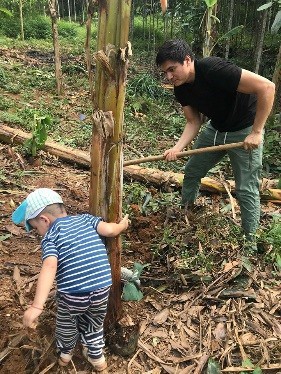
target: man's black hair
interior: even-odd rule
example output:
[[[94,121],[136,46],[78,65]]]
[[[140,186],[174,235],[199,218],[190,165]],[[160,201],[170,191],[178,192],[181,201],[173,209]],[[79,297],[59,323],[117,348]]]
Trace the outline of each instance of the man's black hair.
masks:
[[[192,62],[194,59],[194,55],[190,47],[184,40],[178,39],[173,39],[175,40],[170,40],[165,42],[159,49],[156,58],[156,63],[158,66],[161,65],[168,60],[175,61],[181,63],[182,65],[187,55],[188,56],[190,57]]]

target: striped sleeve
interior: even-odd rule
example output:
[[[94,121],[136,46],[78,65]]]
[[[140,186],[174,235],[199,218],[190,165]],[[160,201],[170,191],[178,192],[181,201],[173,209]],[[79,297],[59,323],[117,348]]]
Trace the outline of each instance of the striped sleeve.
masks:
[[[55,243],[50,240],[43,238],[41,245],[42,247],[42,261],[46,258],[50,256],[54,256],[57,258],[59,257],[57,249]]]
[[[100,217],[96,217],[90,214],[85,214],[85,215],[89,221],[91,225],[92,225],[95,230],[97,230],[97,227],[101,220],[102,221],[104,220]]]

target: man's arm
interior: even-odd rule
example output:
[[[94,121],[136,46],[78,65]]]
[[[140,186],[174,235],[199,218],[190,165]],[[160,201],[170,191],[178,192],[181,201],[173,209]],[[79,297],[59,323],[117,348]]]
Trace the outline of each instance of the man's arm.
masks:
[[[262,140],[263,129],[266,121],[271,111],[274,100],[275,91],[275,87],[274,83],[263,77],[247,70],[242,69],[242,72],[239,84],[237,90],[239,92],[251,94],[255,94],[257,98],[257,103],[255,120],[254,120],[252,132],[246,137],[244,141],[244,145],[245,149],[252,149],[256,148],[261,144]]]
[[[180,152],[195,138],[198,133],[202,123],[199,112],[195,109],[190,106],[186,106],[182,108],[187,122],[180,138],[173,148],[169,149],[164,152],[164,156],[165,156],[167,161],[177,160],[176,153]]]
[[[57,258],[54,256],[48,256],[43,262],[41,270],[39,276],[36,291],[35,297],[33,303],[31,307],[28,308],[24,314],[23,320],[24,326],[29,327],[34,327],[35,320],[42,312],[49,293],[53,284],[56,275],[57,267]]]

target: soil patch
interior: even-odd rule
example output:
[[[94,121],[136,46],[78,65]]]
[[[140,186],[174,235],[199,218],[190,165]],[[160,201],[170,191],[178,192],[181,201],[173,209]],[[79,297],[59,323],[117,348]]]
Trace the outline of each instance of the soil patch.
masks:
[[[149,215],[142,214],[138,205],[131,204],[131,225],[127,233],[123,235],[124,247],[121,264],[131,269],[135,261],[150,265],[143,271],[141,278],[141,289],[145,297],[139,302],[122,302],[124,318],[140,328],[135,332],[132,326],[132,334],[139,334],[137,350],[126,357],[121,356],[107,345],[108,372],[120,374],[127,373],[205,373],[210,357],[229,373],[236,368],[254,365],[267,369],[270,374],[281,370],[280,280],[273,265],[262,261],[265,253],[249,260],[252,266],[251,270],[243,265],[238,246],[228,241],[226,231],[224,241],[218,242],[210,233],[208,237],[209,243],[200,241],[200,223],[204,222],[206,233],[210,228],[211,218],[215,211],[216,197],[210,206],[200,212],[193,222],[187,223],[179,210],[174,206],[174,214],[167,213],[168,206]],[[64,371],[57,366],[54,340],[55,310],[55,287],[51,292],[44,312],[41,316],[36,330],[25,330],[22,326],[22,315],[27,305],[32,301],[41,264],[40,237],[12,224],[11,213],[28,193],[39,187],[50,187],[61,194],[70,214],[77,214],[88,211],[90,173],[62,163],[43,153],[43,166],[32,167],[25,163],[25,170],[11,156],[11,148],[2,144],[0,158],[0,187],[1,191],[0,206],[0,266],[1,288],[0,302],[1,324],[0,342],[1,374],[18,373],[91,373],[91,367],[82,357],[80,345],[76,349],[72,364]],[[214,252],[212,269],[203,273],[190,270],[190,258],[178,257],[179,247],[184,242],[189,250],[197,244],[197,252],[201,253],[200,261],[204,261],[207,255],[205,247]],[[268,204],[263,206],[264,212],[278,211],[278,207]],[[166,232],[173,226],[173,237]],[[225,227],[220,227],[222,234]],[[264,248],[265,252],[273,249]]]

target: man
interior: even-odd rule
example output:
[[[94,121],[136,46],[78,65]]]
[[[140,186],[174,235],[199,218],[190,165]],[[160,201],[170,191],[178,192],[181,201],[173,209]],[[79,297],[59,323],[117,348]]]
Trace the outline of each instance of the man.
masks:
[[[192,156],[186,164],[182,192],[182,205],[189,209],[193,205],[198,193],[200,181],[215,164],[219,162],[226,153],[229,155],[236,183],[236,195],[240,205],[242,225],[245,233],[247,248],[251,251],[256,250],[256,231],[259,225],[260,213],[259,181],[262,164],[262,150],[264,126],[273,105],[275,89],[275,85],[265,78],[235,65],[230,62],[217,57],[208,57],[198,60],[194,56],[188,44],[183,40],[171,40],[164,43],[157,52],[156,63],[166,75],[173,85],[176,98],[181,105],[187,122],[182,134],[174,147],[165,151],[164,155],[167,161],[176,160],[176,153],[181,151],[198,135],[202,122],[202,114],[208,117],[209,121],[206,126],[200,133],[193,148],[198,148],[244,141],[244,148],[236,148],[226,151],[204,153]]]

